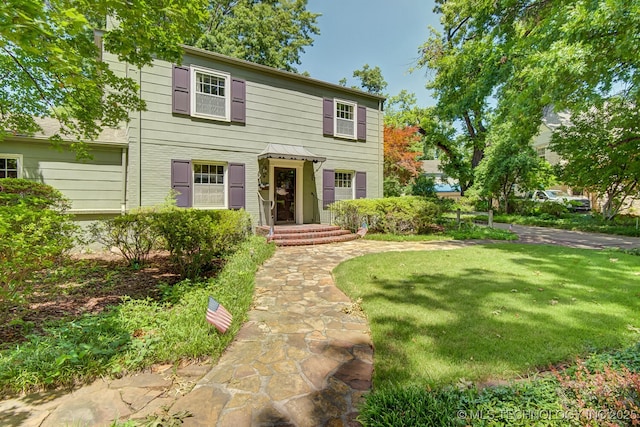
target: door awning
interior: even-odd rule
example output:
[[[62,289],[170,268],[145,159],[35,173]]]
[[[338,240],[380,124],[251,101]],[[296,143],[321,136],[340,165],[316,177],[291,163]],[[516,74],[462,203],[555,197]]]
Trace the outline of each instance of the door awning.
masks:
[[[270,144],[258,155],[258,159],[266,159],[264,158],[295,160],[302,160],[316,162],[324,162],[327,158],[319,156],[312,153],[302,146],[298,146],[278,144]]]

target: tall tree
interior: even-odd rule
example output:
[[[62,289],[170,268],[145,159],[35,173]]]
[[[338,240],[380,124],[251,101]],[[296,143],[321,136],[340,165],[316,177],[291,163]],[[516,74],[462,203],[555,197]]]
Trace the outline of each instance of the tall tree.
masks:
[[[603,213],[606,218],[611,219],[615,216],[628,198],[640,195],[640,110],[637,105],[622,98],[613,98],[596,106],[587,108],[571,117],[571,124],[562,125],[552,136],[550,148],[557,153],[566,161],[561,164],[561,178],[568,184],[584,188],[604,198]]]
[[[538,131],[544,106],[552,104],[559,109],[579,109],[590,102],[609,96],[612,90],[622,88],[636,104],[640,101],[640,58],[637,54],[637,30],[640,26],[640,0],[528,0],[506,1],[483,0],[471,2],[464,0],[437,0],[436,12],[440,13],[443,26],[443,33],[435,32],[422,48],[422,64],[435,70],[435,76],[430,83],[438,98],[439,116],[463,121],[471,138],[479,136],[477,150],[482,149],[482,138],[487,101],[491,96],[497,100],[495,121],[512,123],[512,133],[518,137],[524,135],[530,138]]]
[[[510,130],[512,124],[506,123],[494,126],[491,143],[486,150],[486,156],[474,171],[475,177],[474,187],[480,195],[488,199],[497,199],[503,212],[509,212],[509,203],[515,194],[516,189],[525,192],[547,184],[546,180],[550,177],[550,165],[538,156],[528,140],[513,140]]]
[[[203,25],[203,33],[191,41],[195,46],[245,60],[289,71],[296,71],[295,65],[300,63],[300,56],[304,48],[313,44],[313,36],[321,33],[315,22],[319,14],[307,11],[307,0],[209,0],[208,16]]]
[[[359,86],[354,85],[350,86],[354,89],[363,90],[373,94],[385,96],[384,90],[385,90],[388,84],[384,78],[381,69],[377,66],[371,68],[367,63],[360,69],[354,70],[353,77],[358,80],[360,84]],[[338,83],[342,86],[347,86],[347,77],[340,79]]]
[[[81,140],[95,139],[103,127],[114,126],[127,119],[129,111],[144,109],[144,102],[139,98],[137,84],[129,78],[117,76],[106,63],[99,61],[99,51],[94,42],[94,28],[104,28],[104,18],[109,15],[118,21],[118,26],[104,35],[104,50],[117,55],[120,60],[140,67],[150,64],[154,57],[180,63],[182,55],[180,44],[198,31],[207,4],[202,0],[175,0],[169,3],[163,0],[150,0],[133,4],[125,1],[96,0],[92,1],[51,0],[40,2],[25,0],[5,0],[0,5],[0,119],[0,142],[9,134],[32,134],[40,129],[36,117],[53,116],[60,122],[60,131],[52,139],[59,142],[63,137]],[[76,148],[82,156],[84,146],[80,143]]]

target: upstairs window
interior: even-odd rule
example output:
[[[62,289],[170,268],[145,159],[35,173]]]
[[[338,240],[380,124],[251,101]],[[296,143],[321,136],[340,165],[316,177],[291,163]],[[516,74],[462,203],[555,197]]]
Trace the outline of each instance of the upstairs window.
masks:
[[[357,108],[356,103],[338,100],[334,100],[335,110],[334,133],[335,136],[352,139],[356,139],[356,114]]]
[[[15,155],[0,154],[0,178],[20,178],[22,174],[21,173],[21,159],[19,156]]]
[[[192,115],[198,117],[220,119],[218,120],[230,121],[230,75],[225,73],[204,69],[205,68],[192,67],[192,92],[191,107]]]

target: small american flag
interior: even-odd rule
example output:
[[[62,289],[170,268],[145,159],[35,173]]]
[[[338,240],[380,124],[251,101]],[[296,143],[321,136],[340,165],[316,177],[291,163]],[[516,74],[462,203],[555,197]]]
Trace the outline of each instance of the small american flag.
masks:
[[[209,295],[209,300],[206,315],[206,320],[210,323],[215,326],[220,333],[225,333],[229,327],[232,321],[232,316],[220,303],[210,296]]]

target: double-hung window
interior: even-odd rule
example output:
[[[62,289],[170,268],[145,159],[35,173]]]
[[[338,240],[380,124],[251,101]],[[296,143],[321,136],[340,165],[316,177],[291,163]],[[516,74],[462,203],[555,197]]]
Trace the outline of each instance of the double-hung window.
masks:
[[[353,187],[353,172],[349,171],[335,171],[335,200],[350,200],[354,198]]]
[[[230,75],[225,73],[198,67],[191,67],[192,74],[191,78],[192,86],[191,111],[193,116],[207,118],[230,121],[230,116],[231,110],[230,106],[231,98]]]
[[[0,178],[22,178],[21,156],[17,155],[5,154],[0,154]]]
[[[226,208],[227,204],[226,197],[226,169],[224,164],[206,163],[193,163],[194,176],[193,183],[194,183],[193,196],[193,206],[197,207],[218,208]]]
[[[334,136],[352,139],[356,139],[357,107],[357,103],[346,101],[336,99],[334,102],[335,117],[334,126]]]

